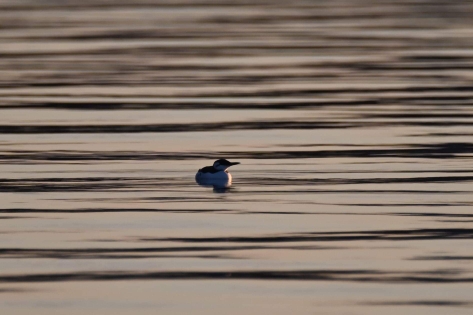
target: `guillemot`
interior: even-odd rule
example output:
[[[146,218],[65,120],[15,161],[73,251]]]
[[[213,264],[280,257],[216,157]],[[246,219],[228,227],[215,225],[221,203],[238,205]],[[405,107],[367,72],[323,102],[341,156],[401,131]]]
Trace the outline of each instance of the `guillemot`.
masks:
[[[209,186],[214,186],[229,187],[232,182],[232,175],[226,170],[231,166],[239,164],[241,163],[237,162],[231,162],[225,159],[219,159],[214,162],[212,166],[207,166],[199,169],[195,177],[196,182],[200,185]]]

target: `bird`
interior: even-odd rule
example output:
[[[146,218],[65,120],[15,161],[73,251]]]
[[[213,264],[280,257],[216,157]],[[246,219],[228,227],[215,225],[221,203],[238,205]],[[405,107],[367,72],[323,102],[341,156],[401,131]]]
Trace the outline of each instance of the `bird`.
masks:
[[[214,162],[212,166],[207,166],[202,168],[197,171],[195,178],[196,182],[200,185],[205,186],[224,187],[230,187],[232,183],[232,176],[227,170],[230,166],[241,164],[238,162],[231,162],[225,159],[219,159]]]

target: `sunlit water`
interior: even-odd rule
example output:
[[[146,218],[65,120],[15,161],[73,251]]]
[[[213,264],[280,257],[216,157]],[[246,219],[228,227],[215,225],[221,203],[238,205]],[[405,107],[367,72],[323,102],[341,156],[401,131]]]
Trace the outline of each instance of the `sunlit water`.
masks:
[[[471,314],[473,307],[473,193],[473,94],[472,85],[473,46],[471,5],[462,1],[398,2],[373,5],[374,1],[280,2],[176,3],[144,1],[111,2],[0,1],[0,310],[4,314]],[[234,184],[226,190],[196,185],[194,177],[197,170],[221,157],[242,163],[230,169]]]

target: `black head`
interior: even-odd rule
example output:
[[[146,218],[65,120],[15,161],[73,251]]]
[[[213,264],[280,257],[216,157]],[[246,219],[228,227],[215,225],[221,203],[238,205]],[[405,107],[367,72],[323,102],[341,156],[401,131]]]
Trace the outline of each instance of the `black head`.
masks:
[[[231,162],[225,159],[220,159],[218,160],[217,160],[213,163],[213,167],[219,170],[225,170],[229,167],[233,165],[241,164],[238,162]]]

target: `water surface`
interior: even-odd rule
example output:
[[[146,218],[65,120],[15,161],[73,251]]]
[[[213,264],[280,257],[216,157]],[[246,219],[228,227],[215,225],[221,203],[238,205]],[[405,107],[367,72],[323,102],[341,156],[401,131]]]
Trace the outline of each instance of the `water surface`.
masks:
[[[0,0],[0,308],[7,314],[128,314],[133,311],[142,314],[288,314],[470,314],[472,310],[473,167],[473,92],[471,88],[473,57],[471,4],[460,1],[378,2],[369,1],[301,2],[258,1],[254,2],[133,1],[40,2]],[[226,192],[196,185],[194,173],[220,157],[243,163],[232,168],[233,186]]]

